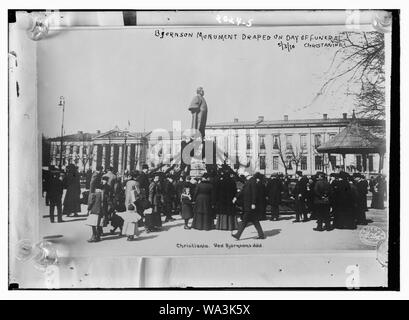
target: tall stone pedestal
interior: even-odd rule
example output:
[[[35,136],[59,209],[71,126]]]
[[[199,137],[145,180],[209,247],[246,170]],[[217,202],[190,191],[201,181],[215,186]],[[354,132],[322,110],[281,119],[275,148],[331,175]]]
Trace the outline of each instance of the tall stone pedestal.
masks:
[[[190,169],[190,176],[195,178],[200,177],[202,176],[205,171],[206,173],[206,168],[205,161],[203,160],[193,158],[191,162]]]

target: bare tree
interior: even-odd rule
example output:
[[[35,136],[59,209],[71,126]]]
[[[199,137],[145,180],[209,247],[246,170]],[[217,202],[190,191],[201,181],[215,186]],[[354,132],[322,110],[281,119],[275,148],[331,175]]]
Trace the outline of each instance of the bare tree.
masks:
[[[296,147],[291,147],[290,152],[291,160],[294,164],[295,166],[295,170],[298,171],[298,168],[301,163],[302,160],[306,153],[306,149],[305,146],[300,146],[300,148]]]
[[[286,151],[283,150],[281,141],[281,137],[279,135],[278,140],[278,149],[279,155],[285,171],[285,175],[287,175],[290,166],[292,162],[287,160],[287,155]]]
[[[367,117],[375,119],[383,119],[385,116],[385,78],[384,63],[385,61],[384,34],[379,32],[343,32],[340,38],[340,47],[335,53],[328,71],[329,76],[325,81],[316,97],[325,93],[328,88],[337,81],[341,81],[345,84],[353,84],[352,93],[346,93],[355,95],[355,99],[357,115],[361,117]]]

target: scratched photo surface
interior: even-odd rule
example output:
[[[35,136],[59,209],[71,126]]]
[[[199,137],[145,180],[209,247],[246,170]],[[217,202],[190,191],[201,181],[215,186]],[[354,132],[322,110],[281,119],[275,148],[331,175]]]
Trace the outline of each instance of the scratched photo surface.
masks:
[[[149,27],[99,30],[79,29],[51,30],[49,36],[37,43],[38,127],[42,135],[43,197],[39,200],[40,235],[54,244],[62,257],[127,256],[259,255],[281,253],[352,252],[367,255],[377,249],[374,243],[362,240],[362,235],[386,237],[388,214],[383,204],[371,209],[371,192],[365,193],[366,221],[352,227],[328,225],[328,230],[318,233],[312,182],[317,172],[324,172],[327,180],[342,168],[350,175],[365,171],[368,181],[387,171],[387,151],[340,155],[335,152],[318,152],[317,148],[341,133],[355,121],[378,136],[385,134],[385,114],[368,113],[358,93],[376,76],[385,77],[383,51],[373,63],[378,70],[365,71],[350,69],[362,58],[350,44],[381,46],[384,51],[385,37],[371,28],[351,29],[343,26],[241,27]],[[229,166],[224,173],[234,184],[223,184],[219,176],[210,174],[209,182],[198,183],[207,167],[200,161],[192,162],[189,171],[180,162],[183,142],[189,141],[185,130],[199,127],[194,109],[198,95],[207,106],[206,118],[200,120],[205,127],[203,139],[212,145],[204,152],[211,154],[218,169]],[[243,220],[243,200],[236,194],[246,183],[247,174],[256,179],[256,199],[244,201],[258,204],[248,210],[257,212],[262,233],[250,222],[237,240],[237,233]],[[145,196],[152,206],[141,211],[129,205],[128,180],[137,180],[146,166]],[[58,223],[57,204],[55,208],[54,223],[50,221],[48,193],[52,193],[44,179],[51,172],[58,172],[56,186],[62,180],[62,223]],[[112,182],[109,208],[104,206],[105,198],[94,197],[93,184],[99,173],[101,178],[110,167],[120,184],[115,184],[109,176],[106,185]],[[208,198],[199,210],[194,194],[184,197],[182,184],[188,176],[195,180],[188,193],[203,183],[213,186]],[[309,197],[305,195],[300,212],[296,189],[298,180],[297,171],[307,178]],[[90,221],[99,200],[100,209],[111,213],[100,214],[100,221]],[[385,105],[384,78],[377,99]],[[271,185],[271,176],[278,177],[280,184],[278,193]],[[158,173],[160,181],[152,199],[152,182]],[[352,206],[348,212],[354,215]]]

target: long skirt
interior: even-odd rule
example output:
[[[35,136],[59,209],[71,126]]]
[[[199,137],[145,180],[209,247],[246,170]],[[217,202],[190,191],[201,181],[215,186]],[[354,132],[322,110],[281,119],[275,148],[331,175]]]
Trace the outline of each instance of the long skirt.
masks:
[[[338,229],[352,229],[352,230],[357,228],[356,221],[356,216],[357,216],[355,208],[334,208],[334,227]]]
[[[181,211],[181,215],[182,219],[189,219],[193,218],[194,214],[193,213],[193,206],[190,204],[182,204]]]
[[[216,229],[219,230],[230,230],[228,231],[237,230],[238,228],[238,224],[237,217],[234,215],[222,214],[218,214],[217,216],[216,225]]]
[[[81,213],[81,203],[80,194],[75,191],[72,191],[69,187],[65,195],[63,203],[63,214]]]
[[[194,215],[192,223],[192,228],[199,230],[210,230],[214,229],[214,220],[211,214],[211,212],[207,213],[195,212]]]

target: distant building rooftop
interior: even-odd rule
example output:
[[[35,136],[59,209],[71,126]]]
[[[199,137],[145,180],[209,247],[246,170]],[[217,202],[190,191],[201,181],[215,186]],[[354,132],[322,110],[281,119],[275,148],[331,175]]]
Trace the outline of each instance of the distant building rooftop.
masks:
[[[247,128],[274,128],[297,127],[330,127],[337,126],[342,127],[346,126],[350,123],[353,118],[349,117],[345,114],[340,118],[330,118],[324,113],[323,118],[317,119],[288,119],[288,116],[284,116],[284,120],[264,120],[265,117],[259,116],[257,120],[251,121],[239,121],[238,119],[234,119],[234,121],[228,122],[224,122],[209,124],[208,123],[206,129],[215,129],[230,128],[234,129]],[[356,119],[361,125],[366,126],[382,126],[386,125],[384,120],[367,119],[361,118],[360,119]]]
[[[99,131],[99,130],[94,133],[87,133],[79,131],[75,134],[65,135],[62,139],[66,142],[87,142],[99,139],[103,139],[109,137],[114,140],[117,139],[122,139],[125,137],[125,133],[127,133],[127,138],[130,139],[135,138],[137,139],[145,137],[150,134],[147,132],[134,132],[122,130],[116,128],[111,130],[104,132]],[[51,142],[56,141],[60,141],[62,137],[58,136],[47,140]]]

